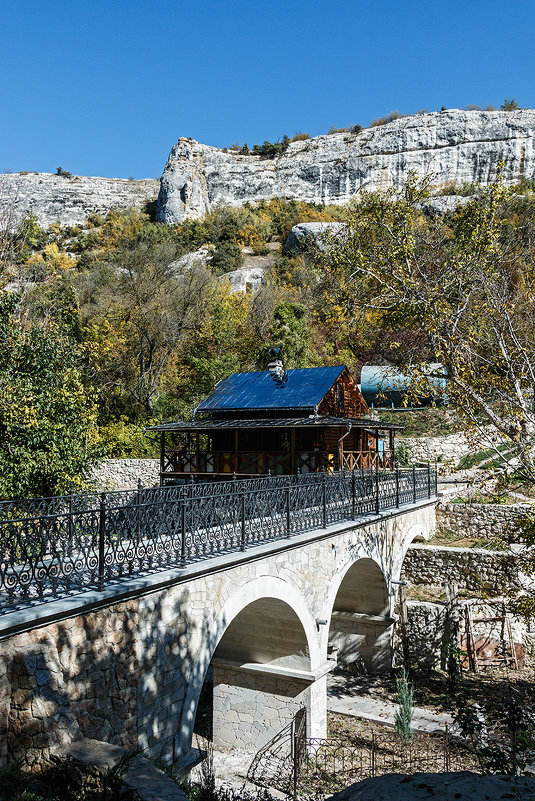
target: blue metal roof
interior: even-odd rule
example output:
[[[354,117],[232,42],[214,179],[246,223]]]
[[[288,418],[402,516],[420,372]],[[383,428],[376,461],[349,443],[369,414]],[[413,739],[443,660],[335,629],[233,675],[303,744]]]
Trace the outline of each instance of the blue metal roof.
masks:
[[[212,392],[197,408],[197,412],[212,411],[262,410],[277,409],[309,409],[313,411],[345,368],[343,365],[324,367],[287,370],[287,382],[280,386],[268,371],[236,373],[218,383]]]

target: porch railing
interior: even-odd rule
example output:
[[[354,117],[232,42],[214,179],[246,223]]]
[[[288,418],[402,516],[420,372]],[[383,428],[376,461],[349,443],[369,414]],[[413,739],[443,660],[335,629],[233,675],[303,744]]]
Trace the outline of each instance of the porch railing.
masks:
[[[279,475],[302,472],[320,472],[324,470],[337,470],[339,458],[337,453],[317,449],[312,451],[296,450],[293,454],[288,451],[237,451],[193,451],[181,451],[167,455],[166,468],[162,475],[180,476],[195,473],[206,475],[242,474],[263,475],[269,472],[274,475]],[[343,451],[341,469],[348,470],[376,467],[383,469],[391,469],[393,465],[393,453],[389,450],[382,451]]]
[[[227,553],[244,551],[266,542],[290,538],[294,535],[327,527],[332,524],[398,508],[436,495],[436,472],[428,468],[385,472],[368,470],[266,477],[208,483],[202,482],[123,492],[92,493],[0,503],[0,614],[16,608],[92,589],[101,590],[113,581],[182,566]]]

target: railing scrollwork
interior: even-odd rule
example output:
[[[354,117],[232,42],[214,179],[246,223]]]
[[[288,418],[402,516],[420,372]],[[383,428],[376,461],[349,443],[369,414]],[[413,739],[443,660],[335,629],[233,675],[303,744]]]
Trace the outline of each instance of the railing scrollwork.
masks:
[[[345,521],[355,520],[436,496],[436,473],[430,469],[382,471],[368,469],[283,476],[279,475],[208,483],[187,481],[176,485],[122,492],[92,493],[0,503],[0,613],[92,589],[101,590],[112,582],[198,562],[219,555],[246,550],[270,541],[284,539]]]

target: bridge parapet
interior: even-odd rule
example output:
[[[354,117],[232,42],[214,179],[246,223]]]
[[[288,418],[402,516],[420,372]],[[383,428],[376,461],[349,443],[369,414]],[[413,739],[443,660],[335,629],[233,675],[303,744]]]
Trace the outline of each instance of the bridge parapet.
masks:
[[[370,514],[399,509],[409,504],[436,497],[436,471],[424,469],[385,471],[361,470],[292,476],[276,476],[227,482],[191,484],[124,492],[74,495],[0,503],[0,614],[92,589],[101,590],[117,580],[147,575],[234,552],[243,552],[268,542],[287,539],[344,521],[356,521]]]

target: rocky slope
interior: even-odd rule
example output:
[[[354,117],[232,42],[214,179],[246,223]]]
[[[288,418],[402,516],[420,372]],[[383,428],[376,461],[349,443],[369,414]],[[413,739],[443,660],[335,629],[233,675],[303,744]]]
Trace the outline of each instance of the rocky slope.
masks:
[[[362,187],[372,190],[404,184],[411,170],[420,176],[431,175],[438,188],[448,182],[486,184],[495,178],[498,163],[503,161],[505,182],[515,183],[524,177],[531,179],[535,176],[535,110],[521,110],[510,112],[450,110],[402,118],[384,125],[363,130],[359,134],[343,133],[322,136],[292,143],[283,155],[275,159],[262,159],[258,156],[239,155],[183,138],[173,147],[163,174],[157,208],[158,219],[170,223],[201,216],[219,203],[235,205],[279,196],[319,203],[345,203]]]
[[[81,224],[91,212],[105,214],[112,208],[124,209],[131,206],[142,207],[148,202],[156,199],[159,189],[159,179],[136,180],[77,176],[68,177],[47,173],[33,173],[0,174],[0,221],[9,215],[10,209],[14,210],[15,222],[24,216],[31,214],[35,215],[40,225],[45,227],[58,221],[65,225]]]

